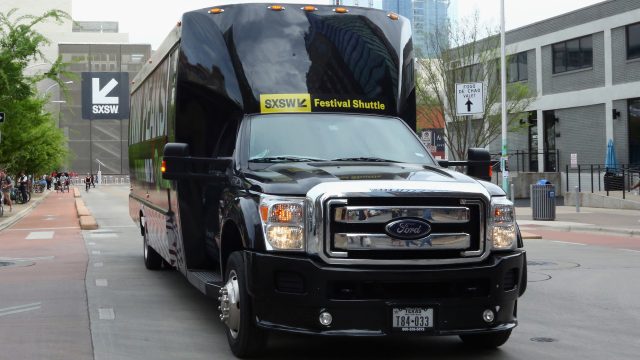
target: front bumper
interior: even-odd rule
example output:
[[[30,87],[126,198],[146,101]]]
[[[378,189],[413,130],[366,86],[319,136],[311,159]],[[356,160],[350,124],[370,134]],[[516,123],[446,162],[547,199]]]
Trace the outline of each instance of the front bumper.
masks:
[[[394,307],[414,307],[433,308],[433,327],[419,334],[440,335],[450,335],[489,332],[511,329],[517,325],[517,301],[522,285],[523,273],[526,269],[526,254],[523,249],[513,253],[492,255],[482,263],[460,266],[449,266],[410,268],[390,267],[347,267],[329,266],[308,258],[250,252],[245,252],[248,275],[248,290],[252,297],[254,313],[258,326],[266,329],[321,335],[380,336],[393,335],[399,332],[392,329],[392,311]],[[322,326],[317,318],[322,310],[332,313],[333,321],[330,326]],[[495,311],[495,320],[489,324],[484,321],[482,315],[487,308]]]

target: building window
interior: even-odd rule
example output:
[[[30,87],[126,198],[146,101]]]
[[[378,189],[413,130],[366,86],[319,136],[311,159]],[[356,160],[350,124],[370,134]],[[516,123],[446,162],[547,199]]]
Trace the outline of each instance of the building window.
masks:
[[[507,78],[509,83],[528,80],[527,52],[522,52],[517,54],[512,55],[510,59],[509,58],[509,63],[507,68],[508,74]]]
[[[640,22],[635,24],[629,25],[626,28],[627,50],[627,59],[633,59],[640,58]]]
[[[592,36],[590,35],[584,37],[570,40],[552,45],[553,53],[553,73],[559,73],[586,68],[589,68],[593,66],[593,55]]]

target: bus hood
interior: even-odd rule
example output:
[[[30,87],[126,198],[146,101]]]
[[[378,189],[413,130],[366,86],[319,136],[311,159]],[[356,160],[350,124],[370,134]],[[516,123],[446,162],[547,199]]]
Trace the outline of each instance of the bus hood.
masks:
[[[388,163],[319,162],[305,163],[288,163],[274,164],[261,169],[247,170],[244,175],[253,188],[265,194],[303,196],[313,187],[322,183],[344,181],[365,181],[369,183],[377,181],[399,181],[420,182],[429,185],[424,189],[431,191],[437,189],[441,192],[483,193],[488,199],[491,195],[489,191],[478,181],[461,173],[443,168],[412,164]]]

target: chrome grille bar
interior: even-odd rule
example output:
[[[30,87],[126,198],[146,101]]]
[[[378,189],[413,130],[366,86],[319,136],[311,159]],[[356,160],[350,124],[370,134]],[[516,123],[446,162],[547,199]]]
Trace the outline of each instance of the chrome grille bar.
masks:
[[[372,207],[350,206],[345,206],[336,208],[334,219],[336,223],[359,224],[386,223],[396,218],[403,217],[415,217],[422,218],[433,224],[441,223],[460,224],[468,223],[470,220],[470,209],[467,207],[400,207],[384,206]]]
[[[338,233],[334,235],[334,245],[336,249],[346,251],[369,250],[393,250],[404,251],[408,250],[412,251],[421,250],[463,250],[468,249],[471,245],[471,235],[464,233],[440,234],[432,234],[425,238],[414,240],[401,240],[395,239],[383,234],[356,234]]]

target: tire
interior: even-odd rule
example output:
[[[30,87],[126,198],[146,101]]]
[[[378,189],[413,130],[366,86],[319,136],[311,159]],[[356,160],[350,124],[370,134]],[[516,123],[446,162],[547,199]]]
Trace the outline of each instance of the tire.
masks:
[[[512,331],[511,329],[508,330],[495,332],[482,334],[478,334],[460,335],[461,340],[466,344],[472,347],[486,349],[494,349],[506,343],[510,336]]]
[[[226,277],[226,282],[221,291],[221,318],[227,327],[227,339],[230,347],[234,355],[239,358],[245,358],[257,356],[263,351],[266,346],[266,332],[255,325],[251,302],[246,287],[246,277],[243,258],[241,252],[235,252],[230,255],[227,264]]]
[[[157,270],[161,269],[163,261],[162,257],[148,244],[148,233],[145,227],[143,238],[143,256],[145,267],[149,270]]]

